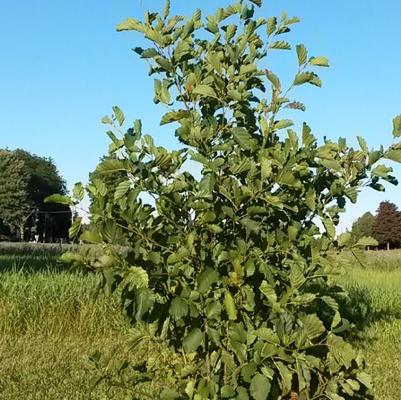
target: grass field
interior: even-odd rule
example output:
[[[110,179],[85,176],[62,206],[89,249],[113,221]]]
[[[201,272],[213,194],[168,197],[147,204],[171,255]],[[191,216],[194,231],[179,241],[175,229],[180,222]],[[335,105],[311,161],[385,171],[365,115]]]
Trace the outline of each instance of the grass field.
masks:
[[[32,252],[20,251],[10,248],[0,248],[0,398],[5,400],[30,399],[46,400],[123,399],[123,395],[118,391],[108,392],[105,384],[101,384],[92,391],[92,383],[99,375],[89,361],[89,356],[97,350],[104,352],[123,352],[129,329],[119,311],[117,298],[108,298],[101,294],[96,297],[98,278],[94,275],[69,272],[56,264],[57,250]],[[347,287],[353,300],[353,311],[355,320],[363,329],[361,336],[355,339],[355,344],[364,350],[375,385],[375,393],[378,400],[397,400],[401,381],[401,269],[401,252],[370,252],[362,259],[363,267],[357,262],[352,266],[348,266],[345,273],[337,279]]]

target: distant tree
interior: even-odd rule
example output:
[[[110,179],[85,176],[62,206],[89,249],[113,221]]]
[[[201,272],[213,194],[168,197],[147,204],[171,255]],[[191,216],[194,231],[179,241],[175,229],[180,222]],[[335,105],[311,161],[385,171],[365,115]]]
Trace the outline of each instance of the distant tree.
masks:
[[[20,149],[14,151],[0,150],[1,167],[0,176],[0,211],[0,220],[11,229],[11,233],[15,233],[16,227],[18,227],[20,240],[29,239],[36,235],[39,236],[40,241],[52,241],[56,238],[67,238],[71,219],[71,214],[68,206],[57,204],[45,204],[43,199],[54,193],[65,195],[67,191],[65,181],[60,175],[52,159],[37,156]]]
[[[6,150],[0,150],[0,218],[2,221],[2,225],[6,226],[10,229],[11,233],[18,233],[20,238],[23,240],[26,222],[29,217],[31,212],[32,206],[29,196],[29,174],[25,162],[21,159],[13,152]]]
[[[353,223],[352,226],[351,233],[353,242],[358,242],[361,238],[366,237],[372,237],[373,235],[372,228],[375,221],[375,216],[369,212],[366,212]]]
[[[386,247],[388,249],[396,247],[400,247],[401,243],[401,213],[398,209],[396,205],[388,201],[385,201],[380,203],[375,220],[372,226],[372,233],[373,237],[377,240],[382,247]]]

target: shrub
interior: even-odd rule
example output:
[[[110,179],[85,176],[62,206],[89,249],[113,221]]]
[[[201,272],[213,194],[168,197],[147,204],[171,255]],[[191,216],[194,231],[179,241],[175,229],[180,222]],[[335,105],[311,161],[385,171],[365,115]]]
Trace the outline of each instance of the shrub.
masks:
[[[135,48],[136,53],[150,64],[150,75],[156,75],[154,101],[169,107],[160,124],[177,123],[175,134],[184,148],[172,151],[155,145],[151,137],[143,134],[140,120],[127,129],[123,128],[125,116],[117,106],[112,116],[102,120],[112,126],[108,134],[112,142],[109,155],[97,166],[96,177],[87,187],[92,199],[92,223],[97,231],[83,234],[83,240],[103,244],[104,254],[94,260],[82,259],[86,264],[103,272],[105,287],[121,290],[125,311],[134,325],[143,321],[153,327],[156,339],[166,341],[179,359],[163,391],[151,396],[166,399],[289,399],[347,399],[368,398],[369,376],[364,372],[364,360],[343,337],[349,323],[341,317],[336,299],[346,295],[340,287],[330,285],[329,276],[334,267],[328,253],[348,245],[350,233],[336,237],[335,227],[347,201],[356,202],[359,189],[365,184],[381,191],[381,178],[395,184],[391,169],[377,163],[382,157],[401,162],[401,147],[399,143],[386,150],[369,151],[365,140],[359,137],[360,149],[349,148],[344,140],[318,142],[306,123],[299,134],[291,128],[293,121],[279,117],[285,109],[304,109],[303,105],[289,96],[295,87],[307,84],[321,87],[321,81],[313,68],[329,66],[326,57],[309,57],[305,45],[297,45],[298,70],[289,88],[283,87],[278,76],[265,67],[268,53],[292,48],[282,37],[298,19],[282,14],[280,18],[258,18],[253,15],[262,0],[244,1],[223,8],[203,20],[199,10],[190,18],[169,15],[169,2],[162,13],[146,13],[144,22],[129,18],[118,26],[118,30],[135,30],[151,42],[151,48]],[[185,170],[185,162],[191,159],[200,165],[201,173],[198,179]],[[109,175],[117,173],[126,178],[110,189],[105,183]],[[394,119],[394,137],[401,136],[401,116]],[[83,199],[83,187],[77,185],[74,202]],[[72,227],[71,234],[79,232],[79,218]],[[368,245],[369,239],[361,239],[356,245]],[[137,371],[153,371],[142,365]]]

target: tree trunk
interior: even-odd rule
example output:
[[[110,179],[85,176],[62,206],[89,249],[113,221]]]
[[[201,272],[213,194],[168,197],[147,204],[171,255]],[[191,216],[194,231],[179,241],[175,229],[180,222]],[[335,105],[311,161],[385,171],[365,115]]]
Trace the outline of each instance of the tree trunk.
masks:
[[[391,243],[387,242],[387,250],[390,250],[390,244]]]
[[[25,229],[24,229],[25,227],[23,223],[19,226],[20,232],[20,241],[23,242],[24,240],[24,233]]]

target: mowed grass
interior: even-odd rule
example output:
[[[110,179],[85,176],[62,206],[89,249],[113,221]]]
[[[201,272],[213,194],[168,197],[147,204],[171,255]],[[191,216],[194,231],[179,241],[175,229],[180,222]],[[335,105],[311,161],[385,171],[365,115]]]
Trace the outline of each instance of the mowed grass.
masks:
[[[72,273],[56,263],[57,252],[18,252],[14,254],[10,251],[0,253],[0,399],[9,400],[25,399],[56,400],[91,399],[95,400],[124,399],[123,394],[116,390],[110,390],[103,382],[93,389],[93,382],[100,376],[89,361],[89,357],[96,351],[119,354],[123,352],[129,335],[129,327],[120,312],[117,298],[97,293],[98,279],[96,275],[81,273]],[[355,339],[355,345],[364,350],[375,385],[374,392],[378,400],[397,400],[401,381],[401,291],[401,252],[388,252],[368,252],[362,260],[365,268],[356,263],[346,268],[346,273],[337,279],[349,289],[353,305],[352,314],[357,324],[363,329],[361,335]]]
[[[379,400],[394,400],[399,398],[399,392],[401,385],[401,252],[368,252],[367,257],[366,268],[359,267],[347,268],[346,273],[339,279],[349,291],[353,301],[353,308],[356,323],[363,329],[360,338],[355,340],[355,345],[362,348],[368,363],[368,370],[373,379],[375,397]]]
[[[95,351],[110,352],[120,352],[126,339],[128,327],[120,312],[117,299],[98,294],[98,276],[81,273],[72,273],[61,268],[56,262],[56,255],[40,254],[12,256],[3,253],[0,257],[0,398],[6,400],[28,399],[53,400],[97,399],[122,398],[118,392],[109,392],[104,383],[93,389],[93,383],[99,375],[88,360]]]

